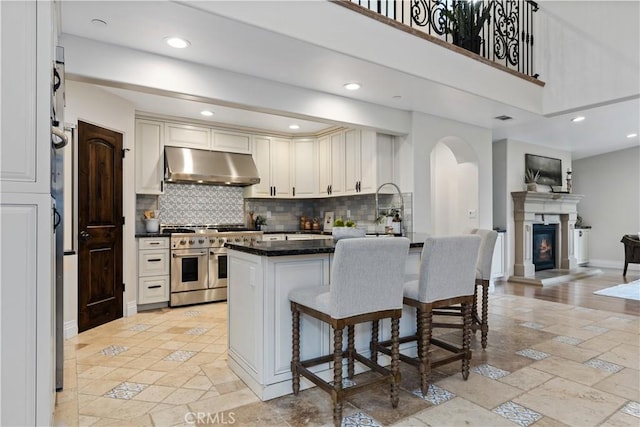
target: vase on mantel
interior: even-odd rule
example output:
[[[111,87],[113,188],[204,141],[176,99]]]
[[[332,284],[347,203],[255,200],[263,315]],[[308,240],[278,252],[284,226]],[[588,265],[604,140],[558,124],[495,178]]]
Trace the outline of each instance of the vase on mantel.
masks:
[[[526,183],[526,185],[527,191],[536,192],[537,192],[537,183],[533,182],[534,183]]]

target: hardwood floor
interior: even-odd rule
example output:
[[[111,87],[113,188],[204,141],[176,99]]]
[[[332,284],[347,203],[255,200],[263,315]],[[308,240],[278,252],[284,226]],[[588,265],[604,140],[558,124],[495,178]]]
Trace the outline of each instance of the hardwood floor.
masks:
[[[628,271],[626,278],[622,276],[622,271],[617,269],[600,269],[604,273],[560,284],[541,286],[536,286],[509,282],[505,280],[495,281],[495,294],[502,294],[522,296],[549,301],[564,303],[576,306],[632,315],[640,315],[640,301],[597,295],[593,294],[593,292],[606,288],[640,279],[640,273],[636,271]]]

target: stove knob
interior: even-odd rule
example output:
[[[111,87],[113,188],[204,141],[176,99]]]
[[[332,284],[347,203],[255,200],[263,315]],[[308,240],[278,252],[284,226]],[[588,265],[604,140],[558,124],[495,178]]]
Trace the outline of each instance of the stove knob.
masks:
[[[235,238],[235,242],[239,242],[242,240],[239,238]]]
[[[180,240],[179,244],[182,245],[186,244],[186,240]]]
[[[201,244],[202,244],[206,241],[204,239],[200,239],[197,241]]]
[[[189,242],[190,245],[194,244],[194,240],[192,239],[190,239]]]
[[[218,243],[223,244],[225,243],[225,239],[223,238],[219,238],[218,241]]]

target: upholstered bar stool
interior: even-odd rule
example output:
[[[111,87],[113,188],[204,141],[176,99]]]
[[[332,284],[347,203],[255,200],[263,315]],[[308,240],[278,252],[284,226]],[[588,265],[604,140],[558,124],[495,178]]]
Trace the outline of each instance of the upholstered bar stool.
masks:
[[[400,360],[418,367],[421,378],[421,392],[426,395],[428,388],[428,380],[432,368],[460,360],[462,361],[462,375],[465,381],[468,377],[471,356],[470,339],[477,259],[482,238],[476,235],[464,235],[466,236],[430,237],[425,242],[422,252],[419,278],[405,283],[403,303],[416,308],[417,329],[415,335],[400,338],[400,343],[417,341],[417,358],[400,354]],[[463,320],[462,329],[462,342],[455,345],[432,337],[432,318],[434,309],[452,306],[461,303]],[[432,360],[430,352],[431,343],[450,352],[438,359]],[[379,343],[378,350],[389,355],[389,341]]]
[[[294,395],[299,393],[301,375],[332,395],[333,404],[333,419],[336,426],[341,424],[344,397],[383,382],[391,382],[391,406],[397,407],[400,378],[399,367],[399,320],[402,314],[403,294],[403,276],[409,248],[409,240],[405,238],[350,238],[336,242],[334,257],[331,267],[330,286],[298,289],[289,294],[292,313],[292,384]],[[383,367],[373,360],[355,352],[354,324],[380,320],[391,318],[391,368]],[[319,319],[331,325],[333,332],[333,354],[304,361],[300,360],[300,345],[304,338],[300,336],[300,313]],[[347,377],[352,379],[354,375],[354,360],[360,362],[377,374],[372,380],[344,389],[342,385],[343,356],[347,358]],[[308,368],[333,361],[333,382],[326,382]],[[347,350],[343,352],[343,330],[347,326]]]
[[[480,327],[481,333],[481,344],[483,349],[486,349],[489,326],[488,325],[488,297],[491,275],[493,255],[495,245],[497,238],[497,232],[493,230],[483,229],[474,229],[472,233],[479,235],[482,239],[477,261],[476,270],[476,284],[472,314],[474,322],[474,331],[476,325]],[[477,293],[478,287],[482,287],[482,297],[481,316],[478,315],[477,304]]]
[[[492,264],[494,246],[497,238],[497,232],[492,230],[480,229],[474,229],[471,233],[480,236],[482,240],[480,246],[476,267],[476,285],[472,310],[472,331],[481,330],[481,340],[482,348],[486,349],[487,345],[488,327],[488,294],[490,283]],[[460,318],[462,314],[460,305],[456,305],[434,310],[433,314],[439,316],[454,316]],[[462,329],[462,323],[458,322],[446,322],[439,320],[431,324],[435,328],[453,328]],[[478,314],[478,287],[482,287],[482,296],[481,315]]]

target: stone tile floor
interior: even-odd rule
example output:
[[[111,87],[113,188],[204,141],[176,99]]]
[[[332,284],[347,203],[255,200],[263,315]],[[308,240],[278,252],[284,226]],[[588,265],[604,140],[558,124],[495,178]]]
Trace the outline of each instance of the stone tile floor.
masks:
[[[426,397],[419,392],[419,380],[415,368],[402,364],[402,383],[399,408],[391,408],[387,387],[354,395],[345,403],[343,426],[458,426],[462,425],[479,426],[640,426],[640,317],[509,295],[491,295],[489,344],[485,352],[480,348],[479,333],[472,339],[473,355],[468,381],[462,380],[458,361],[433,371],[433,382]],[[156,310],[121,319],[83,333],[65,342],[64,391],[58,393],[54,422],[56,426],[161,426],[188,425],[319,426],[333,424],[330,395],[315,388],[262,403],[226,365],[226,302],[181,308]],[[445,331],[441,337],[453,336],[460,332]]]

